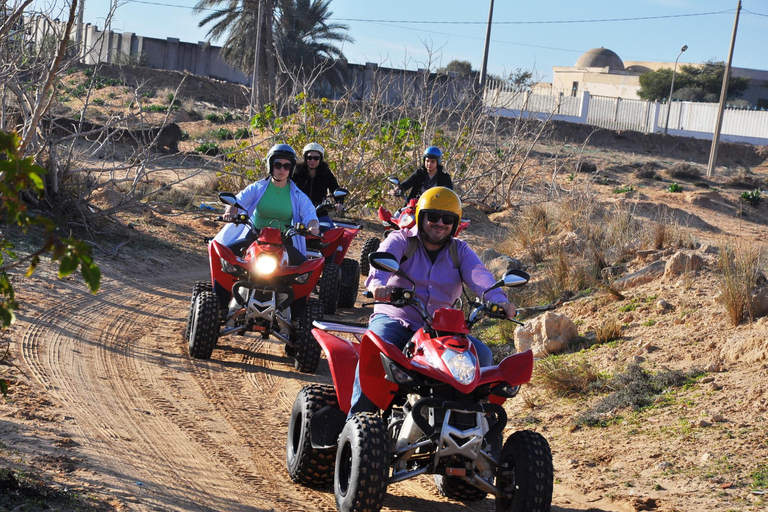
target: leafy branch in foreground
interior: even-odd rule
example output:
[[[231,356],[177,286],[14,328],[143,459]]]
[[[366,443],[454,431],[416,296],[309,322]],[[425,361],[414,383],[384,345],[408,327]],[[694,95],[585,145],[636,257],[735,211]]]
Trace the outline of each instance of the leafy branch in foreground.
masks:
[[[46,170],[33,163],[33,157],[23,157],[19,150],[19,136],[15,133],[7,133],[0,131],[0,218],[6,225],[16,225],[25,233],[32,227],[42,228],[45,233],[43,244],[36,251],[21,257],[14,252],[14,245],[0,232],[0,328],[5,328],[11,325],[15,320],[14,310],[18,308],[13,287],[7,272],[17,267],[28,264],[26,275],[31,275],[35,270],[42,255],[49,254],[52,260],[59,262],[59,278],[68,276],[80,268],[83,277],[91,292],[96,293],[100,285],[101,271],[93,260],[91,247],[80,240],[59,237],[56,233],[56,225],[51,219],[34,215],[29,212],[23,200],[24,194],[41,194],[44,189],[43,175]],[[7,389],[8,382],[0,377],[0,391],[4,394]]]

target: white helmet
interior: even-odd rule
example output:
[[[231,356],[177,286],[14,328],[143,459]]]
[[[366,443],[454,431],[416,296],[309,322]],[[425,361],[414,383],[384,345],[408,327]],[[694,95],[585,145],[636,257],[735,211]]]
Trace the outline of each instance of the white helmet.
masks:
[[[302,152],[302,156],[306,158],[307,153],[310,151],[315,151],[320,153],[321,157],[324,157],[324,149],[319,143],[311,142],[304,146]]]

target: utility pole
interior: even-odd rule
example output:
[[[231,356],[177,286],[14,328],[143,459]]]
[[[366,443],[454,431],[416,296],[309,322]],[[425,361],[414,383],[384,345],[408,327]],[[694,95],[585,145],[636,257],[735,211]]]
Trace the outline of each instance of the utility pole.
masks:
[[[80,3],[78,13],[76,33],[76,45],[78,58],[76,60],[81,63],[84,58],[85,53],[84,48],[85,41],[83,28],[84,8],[84,4],[85,0],[80,0]]]
[[[707,177],[712,177],[716,165],[720,133],[722,124],[728,85],[730,74],[732,60],[735,43],[741,6],[741,0],[738,0],[732,36],[727,63],[724,72],[717,118],[714,130],[710,154],[707,171]]]
[[[257,17],[256,44],[254,54],[254,67],[252,75],[252,86],[250,102],[250,114],[252,118],[257,112],[256,106],[261,104],[259,96],[259,90],[261,83],[260,60],[261,49],[262,17],[262,0],[258,0]]]
[[[479,80],[479,91],[482,95],[484,89],[486,78],[487,68],[487,64],[492,23],[494,0],[490,0],[490,4],[484,51],[483,60]]]

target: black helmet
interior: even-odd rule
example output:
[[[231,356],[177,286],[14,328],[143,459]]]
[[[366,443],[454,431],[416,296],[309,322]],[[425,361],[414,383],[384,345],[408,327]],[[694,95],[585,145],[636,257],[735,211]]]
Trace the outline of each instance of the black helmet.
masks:
[[[268,174],[272,175],[273,163],[275,159],[280,158],[289,160],[294,167],[295,167],[297,160],[296,154],[293,148],[287,144],[281,143],[273,146],[269,151],[266,158],[266,161],[268,169]]]

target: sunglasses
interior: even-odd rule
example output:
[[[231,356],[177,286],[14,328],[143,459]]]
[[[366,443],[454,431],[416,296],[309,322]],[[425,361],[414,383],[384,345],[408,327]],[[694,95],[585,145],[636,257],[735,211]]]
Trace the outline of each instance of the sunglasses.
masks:
[[[322,158],[319,156],[308,156],[307,155],[306,160],[318,161]]]
[[[456,217],[452,215],[443,215],[436,213],[426,213],[427,222],[436,223],[442,219],[443,225],[453,225],[456,221]]]
[[[289,162],[285,163],[279,162],[274,162],[273,164],[273,168],[277,170],[283,169],[286,170],[291,170],[293,166],[293,164]]]

